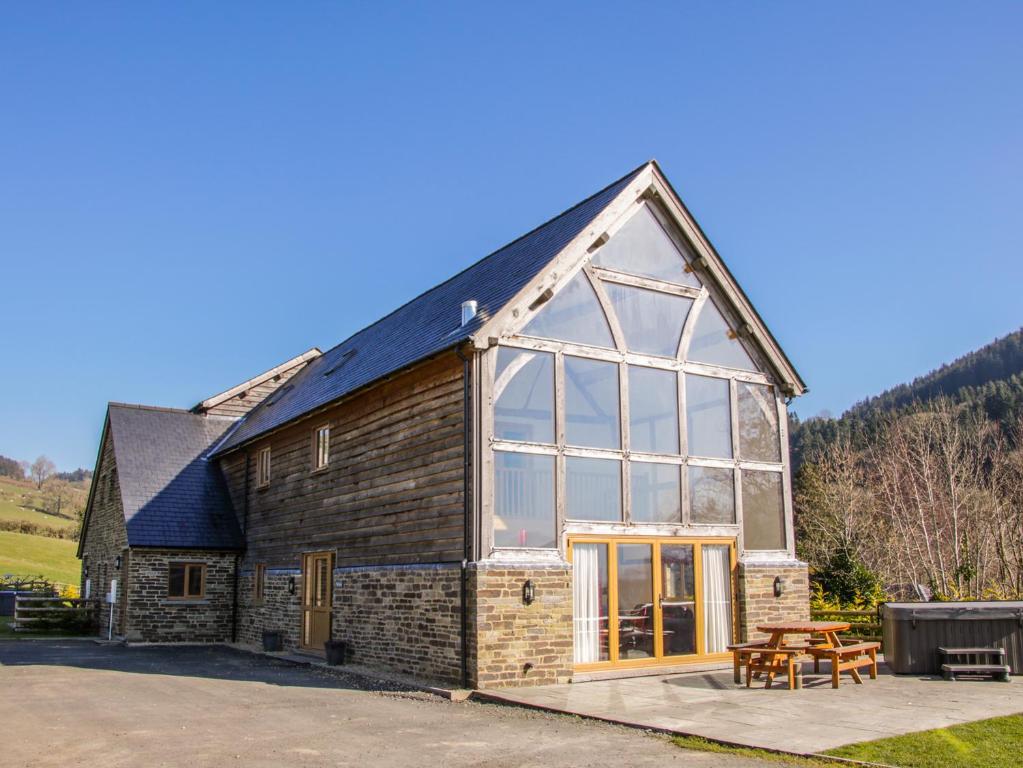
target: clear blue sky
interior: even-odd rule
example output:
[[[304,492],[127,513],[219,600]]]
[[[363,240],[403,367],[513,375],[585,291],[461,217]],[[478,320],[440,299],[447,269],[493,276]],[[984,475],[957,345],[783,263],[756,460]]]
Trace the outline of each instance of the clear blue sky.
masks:
[[[813,390],[794,405],[800,415],[835,412],[1023,325],[1023,216],[1023,3],[502,3],[164,3],[5,4],[0,11],[0,315],[2,325],[0,453],[27,460],[46,452],[62,469],[93,465],[106,400],[186,407],[314,345],[325,348],[651,157],[658,159]]]

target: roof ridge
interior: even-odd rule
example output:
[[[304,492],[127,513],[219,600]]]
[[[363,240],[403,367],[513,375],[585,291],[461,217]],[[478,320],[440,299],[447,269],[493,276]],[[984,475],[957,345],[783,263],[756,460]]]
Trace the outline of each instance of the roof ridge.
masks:
[[[324,351],[321,356],[325,357],[338,348],[343,346],[360,334],[372,328],[424,296],[455,280],[463,274],[495,255],[507,249],[575,210],[581,207],[629,177],[634,175],[655,161],[648,160],[606,185],[602,188],[530,230],[499,247],[473,262],[449,277],[414,296],[390,312],[356,331],[338,343]]]
[[[171,407],[109,401],[108,408],[117,408],[148,411],[162,412],[186,415],[198,418],[213,419],[233,422],[239,420],[235,417],[217,415],[199,414],[189,409],[175,408]]]

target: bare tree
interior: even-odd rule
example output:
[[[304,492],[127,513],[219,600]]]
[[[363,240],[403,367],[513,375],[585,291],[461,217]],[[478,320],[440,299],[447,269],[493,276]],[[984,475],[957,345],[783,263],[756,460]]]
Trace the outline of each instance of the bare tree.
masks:
[[[43,483],[55,473],[56,467],[54,463],[45,455],[41,455],[32,464],[30,470],[30,476],[36,485],[37,489],[42,489]]]

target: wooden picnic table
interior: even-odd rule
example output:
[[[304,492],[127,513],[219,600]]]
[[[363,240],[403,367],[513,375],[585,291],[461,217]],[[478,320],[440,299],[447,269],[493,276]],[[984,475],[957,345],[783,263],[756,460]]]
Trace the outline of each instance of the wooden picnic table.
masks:
[[[767,633],[771,636],[762,646],[749,656],[747,667],[747,686],[754,675],[766,674],[766,687],[770,688],[775,675],[786,672],[790,691],[795,689],[795,663],[800,656],[804,655],[809,647],[836,648],[842,645],[836,633],[850,629],[850,623],[831,621],[788,621],[767,623],[756,626],[758,631]],[[785,637],[792,634],[812,636],[810,640],[798,643],[785,643]]]

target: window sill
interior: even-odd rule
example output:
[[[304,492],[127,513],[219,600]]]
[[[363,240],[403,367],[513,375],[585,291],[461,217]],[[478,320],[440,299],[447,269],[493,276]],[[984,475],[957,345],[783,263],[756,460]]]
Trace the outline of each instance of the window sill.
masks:
[[[327,465],[311,470],[310,475],[314,476],[326,473],[330,468],[329,462]]]
[[[168,597],[163,599],[161,602],[162,605],[173,606],[183,606],[206,605],[210,604],[210,600],[207,598],[172,598]]]

